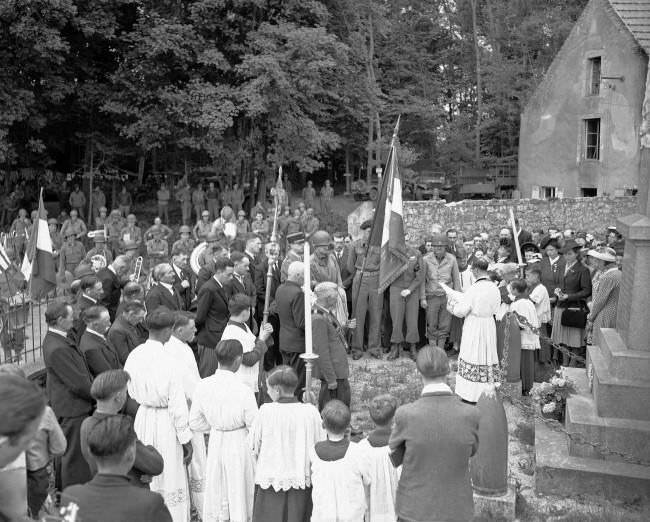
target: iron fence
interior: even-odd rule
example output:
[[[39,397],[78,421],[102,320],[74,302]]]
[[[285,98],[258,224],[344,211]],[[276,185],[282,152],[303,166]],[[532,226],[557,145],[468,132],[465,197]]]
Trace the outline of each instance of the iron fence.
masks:
[[[42,360],[42,341],[47,331],[44,314],[47,307],[55,298],[49,296],[39,301],[33,300],[24,292],[19,292],[12,296],[2,296],[0,300],[0,344],[2,349],[0,353],[0,362],[22,365],[37,363]]]

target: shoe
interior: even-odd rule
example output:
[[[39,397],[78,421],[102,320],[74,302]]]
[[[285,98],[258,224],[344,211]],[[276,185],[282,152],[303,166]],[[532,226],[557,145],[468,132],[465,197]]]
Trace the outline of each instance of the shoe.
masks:
[[[353,360],[358,360],[363,357],[363,353],[359,351],[352,351],[352,356]]]
[[[374,358],[382,360],[382,354],[377,352],[376,350],[368,350],[369,355]]]
[[[391,346],[390,352],[388,353],[387,360],[394,360],[398,358],[399,356],[399,344],[395,343],[394,342]]]
[[[414,361],[416,360],[417,352],[417,348],[416,344],[411,344],[409,348],[409,357]]]

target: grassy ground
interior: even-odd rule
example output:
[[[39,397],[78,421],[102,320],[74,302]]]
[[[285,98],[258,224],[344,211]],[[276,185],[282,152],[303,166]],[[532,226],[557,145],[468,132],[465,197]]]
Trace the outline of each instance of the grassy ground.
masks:
[[[504,405],[509,425],[509,467],[510,481],[515,485],[517,493],[517,520],[529,522],[546,521],[586,522],[597,521],[632,522],[650,520],[650,510],[647,506],[625,505],[616,501],[593,497],[585,497],[568,499],[552,496],[541,496],[536,494],[534,475],[535,463],[534,440],[534,423],[532,417],[525,411],[505,401]],[[357,361],[350,360],[352,400],[352,425],[367,433],[374,427],[367,411],[368,403],[371,398],[382,393],[391,393],[402,404],[416,400],[421,390],[421,383],[414,364],[410,359],[404,358],[391,362],[364,357]],[[453,369],[449,380],[453,387],[455,364],[451,364]]]

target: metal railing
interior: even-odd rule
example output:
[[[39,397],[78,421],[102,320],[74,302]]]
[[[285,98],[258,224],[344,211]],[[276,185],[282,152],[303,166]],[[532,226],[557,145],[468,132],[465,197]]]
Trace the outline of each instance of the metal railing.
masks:
[[[42,341],[47,331],[44,314],[49,303],[55,300],[52,296],[39,301],[32,300],[25,292],[19,292],[12,296],[2,296],[0,303],[0,363],[13,363],[21,366],[38,362],[42,360]]]

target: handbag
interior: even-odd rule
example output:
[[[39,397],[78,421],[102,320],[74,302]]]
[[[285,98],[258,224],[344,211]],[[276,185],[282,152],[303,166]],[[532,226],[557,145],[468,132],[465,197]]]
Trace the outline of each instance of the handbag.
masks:
[[[562,311],[561,324],[563,326],[584,329],[587,323],[588,311],[585,306],[582,304],[579,306],[568,307]]]

